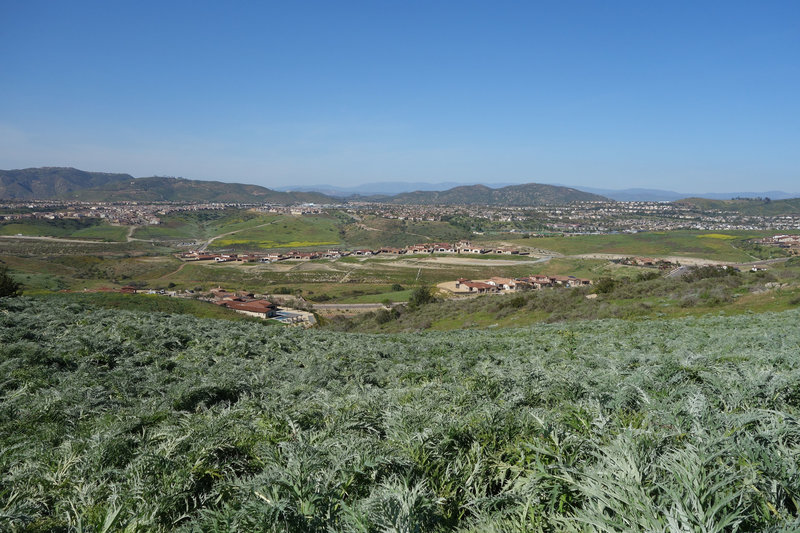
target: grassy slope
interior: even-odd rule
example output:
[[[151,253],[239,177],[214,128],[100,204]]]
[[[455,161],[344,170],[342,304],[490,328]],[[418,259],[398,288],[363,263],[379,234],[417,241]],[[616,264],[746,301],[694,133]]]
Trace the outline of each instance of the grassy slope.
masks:
[[[614,288],[590,300],[584,296],[597,291],[596,287],[576,289],[552,289],[505,295],[491,295],[468,299],[452,299],[402,312],[396,319],[386,321],[385,317],[369,314],[349,320],[335,319],[330,325],[334,328],[360,331],[393,332],[427,329],[445,330],[481,327],[522,327],[544,322],[602,318],[623,318],[642,319],[663,317],[698,316],[713,313],[739,314],[749,312],[781,311],[798,307],[800,303],[800,261],[794,260],[788,266],[772,265],[769,271],[757,273],[745,272],[735,276],[689,280],[673,278],[637,279],[636,275],[649,272],[642,269],[625,269]]]
[[[519,330],[376,336],[294,331],[150,313],[132,313],[24,300],[0,302],[0,368],[4,377],[0,401],[0,476],[10,489],[0,492],[0,505],[10,526],[31,531],[68,530],[74,523],[91,530],[280,531],[295,532],[407,530],[428,531],[492,531],[585,530],[587,522],[608,531],[727,530],[724,524],[738,523],[741,531],[796,530],[800,431],[797,358],[800,312],[700,319],[584,322]]]
[[[767,201],[761,200],[716,200],[701,198],[686,198],[675,203],[690,205],[706,211],[715,210],[735,212],[745,215],[758,215],[773,216],[789,214],[796,214],[800,213],[800,198],[795,198],[791,199]]]
[[[245,250],[277,248],[298,248],[328,246],[335,246],[340,243],[336,219],[325,216],[307,216],[301,217],[281,216],[263,220],[262,224],[269,223],[262,227],[252,227],[239,230],[234,227],[220,228],[222,233],[238,230],[237,233],[216,240],[211,244],[215,248],[233,248]]]
[[[385,246],[396,247],[404,247],[408,245],[429,242],[452,242],[469,237],[469,232],[445,222],[423,221],[408,221],[382,218],[373,216],[365,216],[360,223],[351,222],[342,225],[345,232],[344,239],[348,247],[366,247],[377,248]]]
[[[127,228],[119,226],[112,226],[97,219],[87,220],[33,220],[6,222],[0,223],[0,235],[50,236],[54,237],[88,239],[95,239],[103,241],[122,242],[126,241]]]
[[[735,246],[741,241],[765,234],[764,232],[715,232],[673,231],[664,233],[652,232],[632,234],[597,235],[586,235],[567,237],[550,237],[530,239],[518,239],[511,241],[518,245],[534,247],[569,255],[606,253],[642,256],[674,256],[697,257],[720,261],[743,262],[753,260],[750,255]],[[736,239],[720,238],[723,235],[736,237]]]
[[[224,210],[205,210],[174,213],[161,217],[161,224],[138,228],[134,234],[135,238],[162,240],[204,240],[219,234],[270,221],[273,217],[236,209],[228,209]]]

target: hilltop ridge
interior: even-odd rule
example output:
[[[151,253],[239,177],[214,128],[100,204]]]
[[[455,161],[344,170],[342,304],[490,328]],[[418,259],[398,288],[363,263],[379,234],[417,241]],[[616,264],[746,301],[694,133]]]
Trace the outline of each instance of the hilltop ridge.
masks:
[[[303,190],[293,191],[278,191],[257,185],[167,177],[134,177],[129,174],[116,174],[84,171],[68,167],[42,167],[17,170],[0,170],[0,198],[16,200],[51,199],[94,201],[179,201],[249,203],[340,203],[344,201],[375,201],[395,204],[524,206],[571,203],[578,201],[609,201],[608,198],[569,187],[532,183],[494,188],[482,184],[458,186],[442,191],[418,191],[393,195],[351,196],[344,198],[335,198],[320,192]]]
[[[341,201],[317,192],[281,192],[256,185],[197,180],[172,177],[134,177],[129,174],[119,174],[84,171],[69,167],[42,167],[14,170],[0,170],[0,198],[16,200],[51,199],[97,201],[180,201],[250,203],[332,203]]]

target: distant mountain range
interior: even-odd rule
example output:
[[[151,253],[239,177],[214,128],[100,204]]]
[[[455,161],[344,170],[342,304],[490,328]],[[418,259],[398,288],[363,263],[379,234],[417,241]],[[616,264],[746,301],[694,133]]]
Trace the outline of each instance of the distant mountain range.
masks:
[[[515,206],[569,203],[575,201],[607,200],[601,196],[567,187],[537,184],[512,185],[499,188],[491,188],[484,185],[459,186],[440,191],[414,191],[394,195],[333,197],[314,191],[278,191],[255,185],[194,180],[170,177],[155,177],[135,178],[128,174],[113,174],[92,172],[60,167],[45,167],[16,170],[0,170],[0,198],[21,200],[40,199],[51,199],[95,201],[182,201],[205,202],[277,203],[283,204],[302,203],[331,204],[348,199],[372,200],[398,204],[489,205],[504,205]]]
[[[687,198],[703,198],[719,200],[729,200],[733,198],[769,198],[774,200],[794,198],[799,197],[800,193],[789,193],[782,191],[708,193],[683,193],[666,190],[638,188],[619,190],[584,187],[579,187],[580,190],[602,195],[617,201],[675,201]]]
[[[552,184],[562,187],[568,187],[582,191],[597,194],[613,200],[622,201],[674,201],[686,198],[705,198],[723,200],[728,200],[734,198],[745,198],[768,197],[773,200],[800,197],[800,193],[789,193],[782,191],[703,193],[684,193],[666,190],[644,188],[612,189],[597,188],[559,184]],[[382,183],[376,182],[347,187],[328,185],[301,186],[293,187],[287,186],[275,188],[281,191],[316,191],[331,196],[346,198],[354,195],[367,196],[388,196],[419,191],[444,191],[448,189],[477,184],[473,183],[445,182],[439,183],[417,182],[403,182],[396,181]],[[510,183],[492,183],[487,186],[495,189],[518,184]]]
[[[795,206],[792,202],[782,204],[778,201],[800,196],[779,191],[690,194],[654,189],[636,189],[616,190],[531,183],[514,185],[498,184],[491,186],[476,184],[405,182],[370,183],[353,187],[317,186],[285,187],[278,191],[255,185],[165,177],[135,178],[129,174],[90,172],[64,167],[43,167],[14,170],[0,170],[0,198],[21,200],[50,199],[97,201],[172,201],[287,204],[300,203],[332,204],[349,200],[376,201],[397,204],[483,205],[518,206],[568,203],[578,201],[601,201],[610,199],[622,201],[676,201],[689,198],[695,205],[711,208],[741,209],[764,214]],[[751,202],[728,201],[733,198],[769,198],[775,205],[765,202],[762,208]],[[704,205],[702,198],[712,202]]]
[[[424,182],[407,182],[393,181],[391,182],[376,182],[347,187],[330,185],[292,186],[275,187],[280,191],[314,191],[337,197],[366,196],[389,196],[404,193],[419,191],[443,191],[457,187],[471,185],[479,185],[475,182],[466,183],[462,182],[440,182],[436,183]],[[491,183],[488,187],[497,188],[516,184],[512,183]]]

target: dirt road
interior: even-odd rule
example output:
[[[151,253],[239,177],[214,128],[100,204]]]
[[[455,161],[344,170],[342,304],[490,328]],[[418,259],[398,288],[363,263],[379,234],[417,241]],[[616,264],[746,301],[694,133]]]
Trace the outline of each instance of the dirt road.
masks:
[[[0,238],[7,239],[37,240],[49,241],[53,242],[72,243],[97,244],[122,244],[119,242],[111,241],[89,240],[72,239],[52,237],[40,236],[25,236],[17,235],[13,236],[3,235]]]

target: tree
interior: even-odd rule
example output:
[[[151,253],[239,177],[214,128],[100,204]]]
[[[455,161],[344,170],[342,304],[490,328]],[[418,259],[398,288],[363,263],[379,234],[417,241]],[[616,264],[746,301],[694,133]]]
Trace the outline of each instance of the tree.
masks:
[[[0,297],[14,297],[22,295],[22,284],[16,281],[8,272],[8,268],[5,264],[0,267]]]
[[[407,304],[411,308],[415,308],[432,302],[435,300],[433,288],[427,285],[423,285],[415,289],[412,293]]]

